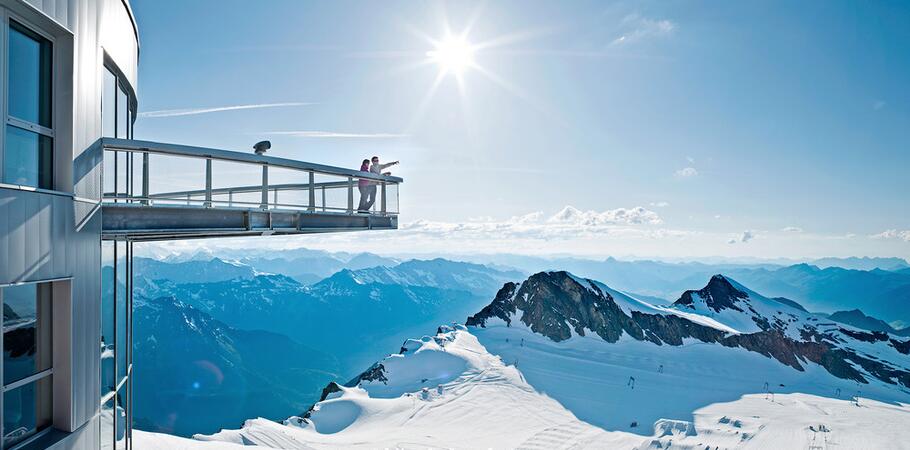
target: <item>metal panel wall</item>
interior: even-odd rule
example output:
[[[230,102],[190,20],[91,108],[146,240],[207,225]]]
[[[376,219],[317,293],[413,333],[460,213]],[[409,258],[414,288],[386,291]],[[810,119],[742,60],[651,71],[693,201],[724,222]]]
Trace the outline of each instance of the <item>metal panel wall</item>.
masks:
[[[98,415],[100,408],[100,341],[101,257],[100,253],[101,219],[97,212],[77,230],[73,197],[0,187],[0,284],[71,277],[71,313],[69,370],[60,373],[69,373],[72,396],[67,413],[55,417],[69,417],[68,423],[55,422],[55,426],[73,433],[56,445],[61,448],[99,448]],[[56,85],[56,110],[69,120],[58,120],[55,157],[64,164],[64,170],[57,169],[55,189],[74,193],[76,197],[100,199],[100,158],[81,158],[101,136],[101,95],[105,54],[116,64],[135,88],[138,58],[138,42],[130,8],[124,0],[0,0],[2,4],[20,11],[37,10],[46,16],[43,20],[61,33],[55,45],[59,53],[55,67],[56,75],[62,77],[61,85]],[[66,161],[82,162],[73,171]]]

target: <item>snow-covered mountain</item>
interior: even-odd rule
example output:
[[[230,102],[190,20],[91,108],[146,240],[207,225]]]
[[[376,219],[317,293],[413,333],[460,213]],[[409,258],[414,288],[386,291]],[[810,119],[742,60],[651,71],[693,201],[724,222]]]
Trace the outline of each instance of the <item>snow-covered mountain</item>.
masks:
[[[701,291],[687,291],[669,307],[657,307],[635,299],[594,281],[575,277],[565,272],[544,272],[532,276],[520,285],[506,285],[491,305],[468,319],[467,324],[484,327],[489,319],[498,319],[508,324],[516,320],[556,342],[568,339],[574,334],[594,333],[606,342],[614,343],[625,337],[658,345],[683,346],[686,340],[742,349],[769,357],[798,371],[804,371],[809,363],[821,366],[834,376],[866,384],[871,380],[910,387],[910,344],[886,333],[863,331],[810,314],[792,301],[766,298],[721,275],[715,275]]]
[[[907,448],[904,433],[910,421],[910,341],[885,333],[864,331],[810,314],[790,300],[766,298],[723,276],[716,276],[701,290],[687,291],[670,306],[654,306],[597,282],[562,272],[541,272],[520,283],[506,283],[489,304],[467,320],[467,326],[440,327],[435,335],[405,342],[397,354],[390,355],[344,385],[329,384],[313,408],[280,424],[261,419],[248,420],[241,429],[197,437],[199,448],[231,448],[232,444],[257,445],[272,448],[396,447],[595,448],[821,448]],[[156,437],[139,435],[138,441],[153,443]]]

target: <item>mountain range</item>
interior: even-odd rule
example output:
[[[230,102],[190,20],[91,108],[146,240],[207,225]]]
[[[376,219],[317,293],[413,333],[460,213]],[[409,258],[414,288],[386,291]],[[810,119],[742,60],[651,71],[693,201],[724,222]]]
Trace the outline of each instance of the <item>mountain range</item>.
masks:
[[[502,272],[479,265],[442,260],[410,261],[390,267],[380,266],[356,270],[344,269],[309,287],[289,276],[263,272],[243,263],[214,258],[207,260],[197,258],[168,262],[137,258],[134,274],[134,332],[136,383],[142,383],[143,398],[136,402],[137,427],[150,431],[166,431],[180,435],[217,430],[252,414],[275,419],[280,410],[286,414],[318,400],[319,388],[332,378],[354,376],[362,365],[371,362],[418,330],[463,317],[482,305],[504,281],[521,275],[516,272]],[[203,369],[225,374],[224,382],[213,386]],[[250,389],[253,385],[268,388],[268,395]],[[252,342],[263,343],[257,349]],[[204,389],[195,387],[198,380]]]
[[[615,448],[705,448],[724,447],[781,448],[822,447],[833,442],[844,448],[887,448],[901,445],[910,399],[910,340],[880,331],[865,331],[807,311],[795,301],[761,295],[726,275],[713,275],[702,289],[687,290],[669,305],[654,305],[598,282],[562,271],[547,271],[504,284],[491,301],[460,325],[438,327],[437,334],[406,341],[397,352],[377,362],[345,384],[331,383],[324,388],[319,402],[280,424],[259,419],[248,420],[242,428],[195,436],[201,449],[251,443],[273,448],[392,447]]]
[[[517,268],[527,273],[557,269],[565,270],[580,276],[606,281],[614,288],[633,293],[639,298],[654,303],[671,303],[680,292],[693,286],[705,285],[714,274],[722,273],[771,297],[785,297],[798,302],[811,311],[828,313],[855,308],[889,322],[910,324],[910,272],[904,260],[897,258],[829,258],[816,260],[821,266],[808,263],[782,265],[765,263],[751,264],[684,262],[678,263],[644,260],[625,261],[612,258],[593,260],[574,258],[543,258],[508,255],[485,257],[475,256],[472,261],[487,261]],[[873,267],[867,271],[859,267]]]

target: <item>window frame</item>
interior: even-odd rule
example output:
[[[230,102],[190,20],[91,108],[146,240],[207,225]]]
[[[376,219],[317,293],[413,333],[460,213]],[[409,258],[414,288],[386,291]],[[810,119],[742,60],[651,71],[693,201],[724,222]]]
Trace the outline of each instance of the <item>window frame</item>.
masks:
[[[136,94],[125,74],[109,55],[105,52],[103,66],[103,75],[112,74],[114,81],[114,88],[112,104],[114,109],[113,120],[113,134],[109,136],[105,134],[104,127],[106,118],[104,109],[105,103],[106,87],[102,81],[100,102],[102,110],[101,115],[102,137],[106,137],[122,139],[134,139],[134,123],[136,119]],[[108,157],[108,152],[112,159],[108,167],[113,174],[108,173],[108,181],[102,180],[102,191],[104,195],[114,195],[114,203],[121,202],[118,198],[121,194],[133,195],[134,185],[135,154],[118,151],[105,152],[104,158]],[[111,183],[111,191],[107,190],[107,182]],[[123,130],[125,137],[118,137]],[[125,105],[121,100],[121,93],[125,100]],[[124,117],[126,121],[125,125],[121,122]]]
[[[31,281],[6,284],[0,284],[0,305],[5,304],[4,289],[10,287],[29,285],[34,285],[38,286],[37,294],[41,296],[42,288],[49,297],[49,306],[51,333],[54,333],[53,322],[54,300],[54,282],[72,279],[68,277],[57,279]],[[6,384],[0,371],[0,411],[4,409],[5,393],[23,387],[29,384],[37,384],[39,381],[53,376],[55,367],[52,359],[50,367],[46,369],[16,381]],[[0,420],[0,449],[7,450],[16,450],[24,447],[55,429],[52,419],[51,423],[19,442],[8,447],[4,447],[2,440],[5,435],[5,426]],[[3,332],[2,320],[0,320],[0,348],[4,345],[5,332]],[[51,378],[50,389],[50,395],[53,396],[53,378]],[[53,419],[53,400],[52,400],[51,418]],[[53,337],[50,344],[53,349]],[[2,368],[2,362],[0,362],[0,368]]]
[[[114,384],[113,390],[102,393],[99,404],[101,413],[104,414],[104,405],[113,401],[113,407],[111,411],[113,422],[111,429],[112,445],[111,450],[122,449],[132,449],[132,410],[133,406],[132,385],[133,362],[132,357],[133,335],[133,301],[132,288],[133,266],[133,243],[128,240],[101,241],[104,246],[106,242],[112,244],[112,283],[114,284],[111,301],[112,301],[114,354],[112,367]],[[124,405],[125,423],[123,440],[118,441],[119,420],[117,409],[121,398],[127,399]],[[122,343],[118,340],[121,324],[126,327],[124,338],[126,348],[120,349]],[[103,418],[99,422],[99,431],[102,447],[105,443]],[[120,274],[125,277],[123,292],[117,289]],[[120,357],[126,358],[123,377],[120,378]],[[121,306],[125,308],[125,320],[121,323],[118,319]],[[104,363],[100,364],[99,381],[103,381]],[[122,271],[118,268],[118,264],[126,264]],[[101,325],[103,330],[105,317],[102,316]],[[118,298],[121,294],[126,296],[122,299]],[[102,305],[102,315],[104,310]]]
[[[2,91],[1,108],[3,129],[0,133],[0,174],[4,173],[6,157],[6,127],[11,126],[49,138],[51,142],[50,146],[49,165],[51,171],[48,175],[51,183],[47,186],[40,186],[40,163],[38,186],[20,185],[4,183],[0,175],[0,184],[31,190],[56,191],[59,185],[57,163],[58,137],[56,132],[61,116],[57,114],[59,104],[56,87],[58,74],[55,69],[59,64],[59,56],[58,41],[53,34],[47,32],[33,22],[5,8],[0,8],[0,56],[0,82]],[[8,49],[9,33],[12,28],[28,36],[30,34],[46,40],[50,43],[50,112],[51,124],[50,128],[9,115],[9,84]]]

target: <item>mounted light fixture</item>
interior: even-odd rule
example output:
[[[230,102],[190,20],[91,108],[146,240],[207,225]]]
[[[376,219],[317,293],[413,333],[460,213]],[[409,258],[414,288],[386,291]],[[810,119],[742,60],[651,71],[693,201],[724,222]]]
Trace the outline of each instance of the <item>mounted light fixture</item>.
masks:
[[[253,146],[254,150],[254,151],[257,155],[261,155],[265,154],[267,150],[271,149],[271,145],[270,141],[266,140],[265,141],[261,141],[257,143]]]

